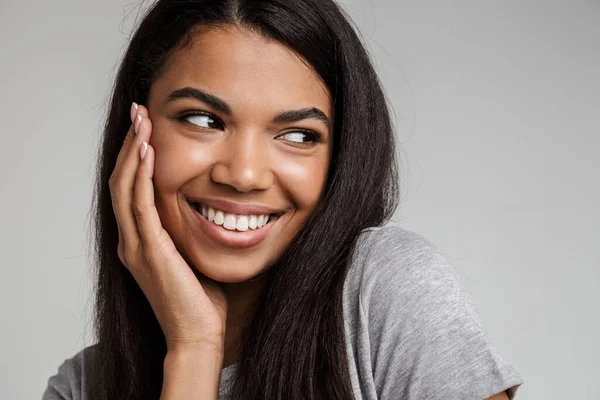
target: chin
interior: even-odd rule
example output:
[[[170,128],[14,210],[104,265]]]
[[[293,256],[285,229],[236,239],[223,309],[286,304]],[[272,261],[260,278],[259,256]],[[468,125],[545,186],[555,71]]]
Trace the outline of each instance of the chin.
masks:
[[[225,255],[227,256],[212,258],[206,261],[205,257],[198,257],[198,261],[194,262],[188,262],[192,268],[203,275],[215,281],[223,283],[240,283],[248,281],[262,275],[272,264],[272,262],[251,262],[245,257],[237,257],[233,255]]]

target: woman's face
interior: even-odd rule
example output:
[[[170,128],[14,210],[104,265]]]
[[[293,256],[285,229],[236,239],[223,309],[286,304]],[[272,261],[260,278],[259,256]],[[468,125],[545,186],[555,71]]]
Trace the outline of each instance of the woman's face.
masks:
[[[241,282],[251,279],[267,269],[278,257],[305,223],[315,208],[324,190],[333,142],[330,130],[332,115],[330,94],[316,73],[294,53],[283,45],[242,29],[233,28],[215,28],[196,35],[192,47],[174,53],[169,60],[165,72],[152,84],[148,105],[149,117],[153,124],[151,143],[156,151],[154,177],[155,201],[162,223],[182,255],[197,271],[219,282]],[[267,215],[270,220],[260,228]]]

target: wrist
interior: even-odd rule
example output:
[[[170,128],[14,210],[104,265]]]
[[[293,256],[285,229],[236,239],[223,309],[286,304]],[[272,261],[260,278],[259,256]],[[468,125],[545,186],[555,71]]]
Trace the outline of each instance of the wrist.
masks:
[[[224,353],[224,340],[220,339],[189,342],[171,342],[167,341],[167,354],[205,354],[218,355]]]
[[[186,347],[180,347],[168,351],[164,360],[163,385],[161,395],[161,400],[168,400],[185,398],[188,399],[216,399],[218,391],[219,383],[223,362],[223,352],[219,348],[212,345],[208,346],[204,344],[200,346]]]
[[[213,344],[203,343],[201,344],[196,344],[192,345],[188,344],[184,346],[182,345],[168,347],[168,349],[165,358],[165,362],[170,361],[181,363],[182,362],[188,362],[199,358],[213,360],[222,360],[224,356],[224,346],[219,344]]]

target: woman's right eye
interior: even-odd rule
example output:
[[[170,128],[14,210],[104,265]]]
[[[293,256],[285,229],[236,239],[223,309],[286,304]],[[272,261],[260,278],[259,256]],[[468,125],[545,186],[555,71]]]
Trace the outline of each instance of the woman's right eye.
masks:
[[[211,114],[203,112],[193,112],[184,114],[178,117],[179,120],[186,121],[203,128],[210,129],[223,129],[223,125],[221,121],[217,118]]]

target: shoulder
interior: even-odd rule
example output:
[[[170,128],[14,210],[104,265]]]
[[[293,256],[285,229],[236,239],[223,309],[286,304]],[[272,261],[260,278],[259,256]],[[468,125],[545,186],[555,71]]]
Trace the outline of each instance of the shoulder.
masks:
[[[367,346],[367,351],[354,351],[359,363],[367,363],[378,398],[387,398],[395,393],[402,393],[404,398],[485,398],[510,388],[509,393],[511,400],[523,379],[513,367],[505,363],[488,339],[478,312],[458,273],[441,250],[425,237],[393,224],[365,230],[358,239],[345,285],[345,311],[351,346],[358,348]]]
[[[374,277],[388,277],[400,274],[415,274],[432,273],[431,267],[448,265],[447,261],[441,251],[426,238],[414,232],[404,229],[398,225],[391,224],[383,226],[370,228],[363,230],[357,241],[357,245],[354,252],[355,266],[365,278]]]
[[[88,346],[81,350],[71,357],[64,360],[58,367],[57,372],[48,379],[47,386],[42,396],[42,400],[86,400],[85,385],[86,375],[89,369],[89,366],[96,352],[98,344],[93,345]]]
[[[364,230],[357,242],[346,283],[347,298],[353,298],[363,317],[367,319],[373,330],[374,339],[383,345],[387,334],[401,335],[402,340],[409,341],[416,337],[417,330],[420,335],[438,335],[443,333],[440,329],[447,328],[451,314],[469,315],[469,328],[478,331],[482,329],[478,318],[470,318],[477,313],[470,297],[464,288],[454,268],[438,247],[421,235],[402,228],[397,225],[388,225]]]
[[[393,303],[401,302],[405,311],[409,311],[408,307],[422,307],[424,300],[435,300],[430,296],[443,292],[454,291],[461,295],[462,287],[456,272],[439,248],[423,236],[394,224],[366,229],[360,234],[353,256],[351,268],[348,272],[348,289],[360,293],[363,307],[378,306],[373,312]],[[394,307],[396,311],[401,311]]]

